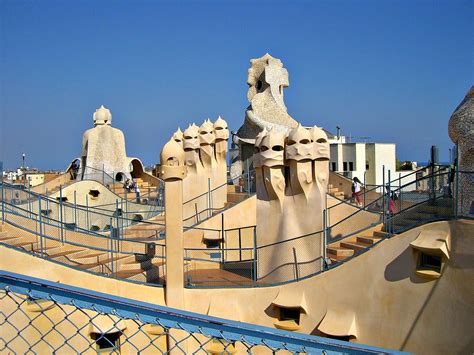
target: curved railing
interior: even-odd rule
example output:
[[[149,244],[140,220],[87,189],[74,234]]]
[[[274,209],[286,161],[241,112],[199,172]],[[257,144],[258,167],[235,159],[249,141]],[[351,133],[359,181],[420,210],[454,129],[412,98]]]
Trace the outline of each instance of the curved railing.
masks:
[[[120,235],[120,231],[114,226],[112,220],[107,234],[94,232],[77,228],[70,230],[62,228],[60,221],[55,220],[11,204],[4,201],[2,205],[2,220],[17,229],[8,228],[8,236],[12,238],[19,238],[32,247],[30,251],[14,244],[9,246],[8,241],[0,241],[0,244],[26,252],[31,253],[35,255],[66,266],[110,277],[119,277],[120,264],[126,256],[133,256],[132,261],[139,255],[146,256],[151,263],[155,260],[165,264],[165,246],[150,238],[145,238],[141,240],[133,239],[125,239]],[[66,253],[57,259],[47,255],[52,247],[57,248],[76,248],[77,252],[87,252],[83,256],[76,258]],[[81,257],[98,259],[91,268],[97,270],[93,272],[81,267]]]

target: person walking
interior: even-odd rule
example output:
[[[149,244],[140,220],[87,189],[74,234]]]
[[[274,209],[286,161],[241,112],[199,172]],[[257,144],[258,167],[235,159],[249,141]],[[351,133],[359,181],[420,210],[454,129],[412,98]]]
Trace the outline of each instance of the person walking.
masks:
[[[136,203],[140,203],[140,189],[137,182],[134,182],[135,191],[136,195]]]
[[[355,200],[358,206],[361,206],[361,200],[360,196],[362,187],[363,185],[361,181],[356,177],[354,177],[353,180],[352,187],[353,197]]]

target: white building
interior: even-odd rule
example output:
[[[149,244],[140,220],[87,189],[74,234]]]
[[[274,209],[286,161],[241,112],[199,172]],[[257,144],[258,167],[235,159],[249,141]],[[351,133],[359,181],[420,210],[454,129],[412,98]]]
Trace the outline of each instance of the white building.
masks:
[[[390,170],[390,179],[393,180],[401,178],[399,182],[402,185],[408,184],[416,179],[416,174],[411,174],[409,177],[403,178],[408,175],[413,171],[396,171],[396,145],[393,143],[366,143],[362,142],[352,143],[346,143],[346,138],[342,136],[339,137],[328,134],[330,145],[330,170],[341,174],[350,179],[356,177],[366,185],[382,185],[388,182],[388,173]],[[385,166],[385,177],[383,176],[384,171]]]

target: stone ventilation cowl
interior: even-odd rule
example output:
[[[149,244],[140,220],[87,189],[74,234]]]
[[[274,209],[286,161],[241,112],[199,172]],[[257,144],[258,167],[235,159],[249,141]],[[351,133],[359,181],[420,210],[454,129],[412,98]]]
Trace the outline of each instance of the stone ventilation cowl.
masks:
[[[94,113],[93,116],[94,126],[103,125],[111,125],[112,119],[112,115],[109,109],[105,108],[102,104]]]
[[[177,142],[171,138],[164,146],[161,152],[160,157],[161,164],[160,169],[160,175],[163,180],[181,180],[185,178],[187,174],[187,171],[185,163],[185,153],[182,146]]]

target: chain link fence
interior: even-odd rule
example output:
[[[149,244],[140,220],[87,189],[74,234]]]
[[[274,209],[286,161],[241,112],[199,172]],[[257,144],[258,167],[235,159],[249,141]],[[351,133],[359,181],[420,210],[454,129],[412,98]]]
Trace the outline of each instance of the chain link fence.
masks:
[[[212,317],[95,292],[6,272],[0,272],[0,352],[14,354],[37,353],[43,354],[47,353],[64,354],[74,353],[143,354],[227,354],[240,353],[277,354],[300,353],[353,354],[396,354],[400,352],[369,346],[285,331]]]

